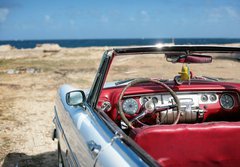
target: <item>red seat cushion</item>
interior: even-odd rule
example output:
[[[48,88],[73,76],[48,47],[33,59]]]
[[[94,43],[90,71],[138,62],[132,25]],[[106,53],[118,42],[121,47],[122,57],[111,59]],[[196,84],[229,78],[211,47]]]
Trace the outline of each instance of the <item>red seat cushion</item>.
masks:
[[[154,158],[163,166],[202,166],[240,166],[240,122],[211,122],[213,123],[190,124],[166,125],[157,125],[134,129],[131,133],[131,135],[136,142],[147,152]]]

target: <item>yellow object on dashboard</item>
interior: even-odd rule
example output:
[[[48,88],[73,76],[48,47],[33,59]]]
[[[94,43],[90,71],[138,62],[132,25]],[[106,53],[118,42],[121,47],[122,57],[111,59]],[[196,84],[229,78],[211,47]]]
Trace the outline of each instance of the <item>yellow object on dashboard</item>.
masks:
[[[178,73],[182,75],[179,77],[181,77],[181,81],[186,81],[190,79],[190,70],[188,66],[184,64],[183,63],[182,70],[182,71]]]

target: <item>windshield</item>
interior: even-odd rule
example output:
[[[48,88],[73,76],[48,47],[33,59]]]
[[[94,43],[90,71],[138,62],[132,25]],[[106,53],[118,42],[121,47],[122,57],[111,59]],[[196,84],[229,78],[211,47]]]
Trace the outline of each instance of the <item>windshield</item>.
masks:
[[[126,81],[124,80],[130,81],[135,78],[157,78],[163,80],[173,80],[175,76],[180,75],[179,71],[180,73],[184,64],[188,67],[191,72],[192,77],[196,79],[200,77],[204,77],[204,79],[213,79],[211,80],[218,79],[224,81],[229,81],[240,82],[240,66],[239,55],[228,53],[212,53],[207,55],[209,55],[213,57],[212,63],[200,64],[195,64],[175,63],[167,62],[164,54],[154,54],[132,55],[126,55],[116,56],[113,61],[108,74],[107,82]],[[116,82],[119,84],[123,84],[126,82]]]

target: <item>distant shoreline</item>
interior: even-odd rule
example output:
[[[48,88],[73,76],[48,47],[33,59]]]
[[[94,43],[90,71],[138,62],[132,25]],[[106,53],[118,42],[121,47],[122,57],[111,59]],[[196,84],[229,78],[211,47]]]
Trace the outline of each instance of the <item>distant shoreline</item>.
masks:
[[[90,47],[101,47],[110,46],[108,47],[115,46],[137,46],[150,45],[154,45],[160,43],[167,44],[169,43],[173,43],[177,45],[205,45],[207,44],[216,45],[233,44],[240,43],[240,38],[155,38],[157,39],[149,38],[141,38],[137,39],[76,39],[66,40],[68,39],[60,40],[0,40],[0,46],[3,45],[9,45],[15,48],[20,49],[29,49],[34,48],[38,45],[45,44],[56,44],[64,48],[69,48]]]

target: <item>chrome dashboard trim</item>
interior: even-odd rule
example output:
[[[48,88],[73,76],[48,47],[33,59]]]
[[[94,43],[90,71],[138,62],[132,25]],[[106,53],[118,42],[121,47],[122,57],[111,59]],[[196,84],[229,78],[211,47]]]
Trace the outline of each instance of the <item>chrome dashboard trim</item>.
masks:
[[[232,91],[190,91],[192,92],[188,91],[184,92],[175,91],[177,95],[188,94],[201,94],[199,93],[203,94],[216,93],[236,93],[238,92]],[[148,96],[152,96],[157,94],[158,95],[167,95],[171,93],[161,92],[157,92],[159,93],[150,93],[144,94],[130,95],[126,95],[122,97],[125,98],[130,98],[135,97]]]

